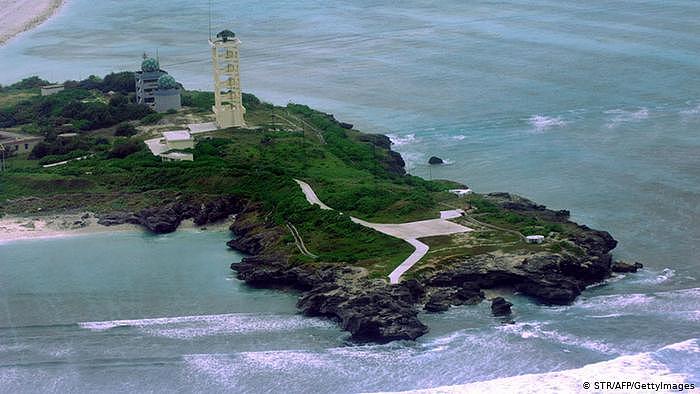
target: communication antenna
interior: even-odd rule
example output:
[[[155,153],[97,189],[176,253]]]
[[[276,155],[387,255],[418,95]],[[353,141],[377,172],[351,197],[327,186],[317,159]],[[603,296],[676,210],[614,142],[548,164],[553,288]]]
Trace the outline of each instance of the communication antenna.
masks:
[[[212,40],[212,2],[213,1],[209,0],[208,5],[209,3],[209,39]]]

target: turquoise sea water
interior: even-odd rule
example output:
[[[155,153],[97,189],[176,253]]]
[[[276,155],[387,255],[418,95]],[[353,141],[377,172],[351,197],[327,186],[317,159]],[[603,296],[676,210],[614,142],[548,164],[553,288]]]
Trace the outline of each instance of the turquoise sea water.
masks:
[[[689,375],[688,380],[698,383],[698,285],[700,269],[700,3],[693,1],[533,1],[486,2],[356,1],[213,2],[215,29],[232,28],[243,41],[242,78],[244,89],[276,103],[303,102],[329,112],[366,130],[390,134],[415,175],[462,180],[478,191],[511,190],[555,208],[571,209],[574,220],[611,231],[620,242],[616,255],[644,262],[647,270],[592,290],[571,307],[545,308],[515,297],[518,325],[503,327],[490,319],[484,305],[425,317],[433,332],[416,344],[346,347],[343,333],[313,320],[294,320],[293,297],[244,289],[236,280],[225,281],[228,262],[237,257],[220,248],[226,236],[178,234],[173,244],[166,244],[149,259],[150,278],[135,295],[116,299],[107,289],[119,287],[135,268],[119,264],[119,254],[109,254],[112,265],[93,274],[95,282],[70,275],[63,289],[43,290],[60,271],[93,268],[87,263],[73,267],[80,254],[66,255],[73,241],[68,239],[0,245],[0,283],[23,284],[3,294],[9,312],[1,327],[41,326],[44,334],[13,328],[0,337],[0,376],[22,389],[33,376],[46,376],[46,389],[87,387],[115,391],[115,380],[152,390],[175,388],[193,392],[196,384],[213,391],[238,388],[242,391],[301,391],[306,383],[320,392],[408,389],[474,382],[522,374],[566,370],[576,375],[581,367],[629,355],[653,375],[665,370]],[[33,74],[56,80],[137,68],[142,52],[158,53],[165,68],[189,88],[209,88],[207,1],[99,1],[73,0],[55,19],[0,48],[0,84]],[[33,343],[34,334],[49,336],[64,329],[69,331],[51,342],[97,351],[72,353],[65,365],[61,354],[23,353],[22,343]],[[196,265],[212,272],[200,279],[175,248],[187,244],[195,257],[204,249],[219,266]],[[129,236],[120,240],[143,256],[159,238]],[[270,328],[250,329],[247,339],[239,339],[234,327],[277,326],[294,327],[270,334]],[[138,360],[149,357],[154,348],[163,349],[167,361],[156,367]],[[162,330],[208,332],[197,338],[163,337]],[[81,305],[82,293],[101,290],[88,314]],[[267,323],[240,322],[238,314],[261,312]],[[428,169],[425,163],[430,155],[443,156],[451,165]],[[122,327],[78,323],[136,319]],[[48,255],[56,256],[55,266],[30,266]],[[109,360],[99,367],[73,365],[82,360]],[[98,239],[90,243],[98,256],[104,244]],[[130,349],[122,337],[142,340]],[[20,350],[5,349],[9,337]],[[30,252],[45,254],[21,261]]]

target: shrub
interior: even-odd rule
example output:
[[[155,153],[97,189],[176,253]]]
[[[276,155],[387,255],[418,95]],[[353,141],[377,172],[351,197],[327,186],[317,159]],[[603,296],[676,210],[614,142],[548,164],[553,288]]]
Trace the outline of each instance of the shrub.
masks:
[[[117,142],[107,156],[110,158],[117,158],[122,159],[141,150],[142,143],[138,141],[131,141],[127,141]]]
[[[130,137],[138,133],[136,129],[132,124],[128,123],[123,123],[118,126],[117,127],[114,133],[114,136],[123,137]]]
[[[152,113],[148,115],[147,115],[142,118],[141,119],[141,123],[145,125],[150,125],[158,123],[163,117],[163,114],[157,113]]]

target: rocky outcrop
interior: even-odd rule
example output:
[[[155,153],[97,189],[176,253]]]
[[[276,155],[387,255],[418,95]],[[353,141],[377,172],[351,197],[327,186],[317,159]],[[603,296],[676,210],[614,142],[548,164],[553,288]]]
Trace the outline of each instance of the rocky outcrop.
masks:
[[[497,297],[492,300],[491,307],[492,314],[495,316],[508,316],[512,314],[511,307],[513,304],[509,302],[502,297]]]
[[[428,329],[418,318],[418,309],[414,306],[420,297],[420,290],[414,285],[391,286],[382,281],[368,281],[364,279],[362,269],[329,264],[314,268],[290,264],[283,257],[263,256],[245,257],[241,262],[232,264],[231,268],[236,271],[238,278],[253,286],[269,288],[287,287],[303,291],[296,306],[307,316],[326,317],[338,322],[341,328],[350,332],[353,339],[361,341],[385,342],[395,340],[412,340],[426,333]]]
[[[387,136],[379,134],[370,134],[358,133],[358,139],[363,142],[367,142],[385,151],[386,155],[382,155],[377,152],[376,157],[377,161],[390,173],[400,175],[406,175],[405,166],[405,162],[400,154],[392,150],[391,149],[392,142]]]
[[[292,288],[302,292],[297,305],[304,315],[326,317],[336,321],[344,329],[350,332],[354,340],[381,342],[404,339],[412,340],[426,333],[428,329],[418,318],[417,304],[425,293],[423,286],[415,280],[409,280],[399,286],[392,286],[381,280],[372,281],[366,278],[366,273],[363,269],[339,264],[297,265],[275,252],[286,232],[272,221],[267,221],[262,206],[251,204],[241,211],[230,228],[237,237],[227,244],[234,249],[253,255],[244,258],[239,262],[231,265],[238,278],[253,286],[268,288]]]
[[[613,272],[622,273],[632,273],[636,272],[640,269],[643,268],[643,264],[639,263],[640,262],[629,263],[622,261],[614,261],[611,268]]]
[[[431,165],[435,165],[444,164],[444,160],[439,157],[435,156],[431,156],[428,161],[429,164]]]
[[[143,209],[137,212],[116,212],[100,215],[97,223],[107,226],[129,223],[140,225],[154,233],[160,234],[174,232],[184,219],[193,219],[196,225],[202,225],[222,220],[242,210],[246,202],[234,196],[213,198],[207,200],[191,199],[187,198],[180,200],[165,203],[161,206]]]
[[[400,286],[395,287],[386,285],[383,281],[370,282],[362,281],[362,286],[352,281],[337,280],[332,282],[322,283],[302,295],[297,305],[303,313],[309,316],[326,316],[338,321],[340,326],[351,333],[353,339],[366,341],[383,342],[395,340],[413,340],[423,335],[428,331],[428,327],[421,323],[417,317],[418,310],[411,301],[409,291]]]
[[[435,288],[455,288],[467,286],[483,289],[506,287],[514,289],[543,303],[561,305],[571,303],[588,285],[599,282],[609,276],[610,262],[604,259],[586,258],[578,258],[572,255],[541,252],[529,254],[484,254],[464,258],[452,263],[450,267],[428,276],[424,280],[427,286]]]

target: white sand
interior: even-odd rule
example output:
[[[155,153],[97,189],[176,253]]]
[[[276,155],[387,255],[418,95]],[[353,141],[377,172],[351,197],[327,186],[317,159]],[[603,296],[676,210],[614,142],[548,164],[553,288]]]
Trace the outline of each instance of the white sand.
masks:
[[[139,231],[140,227],[128,224],[107,227],[97,224],[97,220],[92,214],[73,214],[30,217],[6,216],[0,219],[0,244],[23,239],[50,238],[62,237],[103,232],[128,231]]]
[[[63,4],[65,0],[0,0],[0,46],[16,35],[39,25],[53,15]]]

